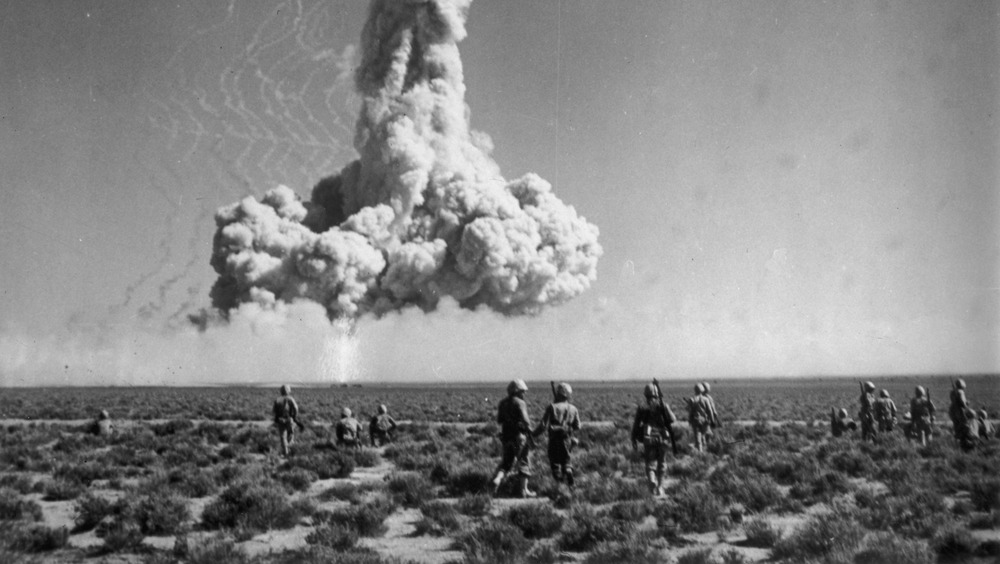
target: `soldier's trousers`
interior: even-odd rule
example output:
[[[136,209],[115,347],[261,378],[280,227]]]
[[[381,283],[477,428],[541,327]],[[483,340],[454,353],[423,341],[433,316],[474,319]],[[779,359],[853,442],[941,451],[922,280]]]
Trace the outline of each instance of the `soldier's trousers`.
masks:
[[[549,435],[547,452],[551,471],[553,478],[558,482],[565,480],[569,485],[573,486],[573,470],[570,458],[570,439],[563,436],[555,436]]]
[[[293,423],[289,422],[275,422],[275,427],[279,435],[281,453],[287,456],[289,452],[289,445],[294,439],[294,428]]]
[[[515,471],[519,474],[527,476],[531,476],[529,456],[530,452],[528,437],[522,433],[513,438],[502,442],[502,458],[497,470],[506,474]]]
[[[651,436],[644,439],[644,463],[647,476],[654,473],[657,478],[662,478],[664,472],[666,459],[669,447],[662,437]]]

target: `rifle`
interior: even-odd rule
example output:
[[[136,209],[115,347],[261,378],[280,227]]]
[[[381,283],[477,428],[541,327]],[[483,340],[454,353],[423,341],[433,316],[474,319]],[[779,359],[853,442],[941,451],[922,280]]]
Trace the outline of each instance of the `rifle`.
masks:
[[[557,395],[556,390],[556,386],[554,383],[554,381],[550,381],[550,385],[553,397],[553,401],[556,401]]]
[[[668,434],[671,444],[672,452],[674,456],[678,456],[678,448],[674,431],[672,418],[668,417],[668,412],[663,400],[663,395],[656,377],[652,381],[657,391],[658,398],[661,415],[667,427]]]

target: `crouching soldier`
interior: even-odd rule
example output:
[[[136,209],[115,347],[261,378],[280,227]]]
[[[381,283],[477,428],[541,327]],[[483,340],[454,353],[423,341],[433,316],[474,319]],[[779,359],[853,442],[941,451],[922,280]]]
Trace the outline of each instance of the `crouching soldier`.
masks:
[[[92,431],[94,435],[106,437],[112,435],[114,431],[114,427],[108,411],[104,410],[101,410],[97,418],[92,425]]]
[[[510,475],[517,475],[518,496],[525,498],[537,496],[528,487],[528,481],[531,474],[529,456],[532,445],[531,432],[531,425],[524,396],[528,388],[523,380],[517,379],[510,382],[507,388],[508,396],[498,403],[497,422],[501,428],[502,457],[492,480],[492,494],[496,495],[505,478]]]
[[[574,474],[570,459],[570,454],[576,440],[573,434],[580,430],[580,418],[577,408],[568,402],[573,391],[568,383],[561,383],[554,387],[554,401],[547,407],[539,424],[533,433],[535,437],[541,435],[544,431],[548,430],[548,444],[547,451],[552,475],[556,482],[564,482],[570,487],[574,487]]]
[[[341,418],[338,422],[335,429],[337,446],[341,447],[358,449],[361,448],[361,425],[356,418],[354,418],[350,408],[344,407],[341,414]]]
[[[392,441],[392,432],[396,429],[397,425],[396,421],[388,414],[387,408],[384,404],[378,406],[378,413],[371,418],[369,428],[370,439],[372,447],[378,447]]]
[[[643,445],[644,465],[649,488],[654,495],[663,495],[662,481],[664,476],[668,444],[671,431],[670,426],[677,420],[667,404],[662,402],[659,387],[655,384],[651,383],[646,385],[643,391],[645,398],[645,404],[638,407],[634,419],[631,435],[632,449],[637,449],[640,441]]]
[[[847,410],[842,408],[838,410],[831,408],[831,432],[833,437],[840,437],[849,431],[853,431],[857,429],[857,423],[850,418]]]
[[[886,389],[881,389],[879,395],[879,399],[875,400],[874,412],[879,432],[889,432],[893,431],[897,417],[897,408]]]
[[[961,429],[961,433],[958,438],[959,444],[963,450],[970,451],[980,444],[982,438],[981,433],[980,419],[977,416],[976,412],[970,408],[966,408],[963,417],[965,423]]]
[[[993,425],[989,418],[985,409],[981,409],[978,413],[979,427],[979,435],[982,440],[988,440],[996,435],[995,430]]]
[[[289,446],[294,443],[294,439],[295,425],[302,429],[304,426],[298,419],[299,410],[296,402],[290,394],[290,387],[287,385],[282,385],[280,389],[280,395],[275,401],[273,405],[273,423],[279,435],[281,455],[285,457],[289,456]]]
[[[911,419],[910,428],[910,437],[915,440],[919,440],[922,446],[926,446],[927,442],[931,440],[932,432],[935,416],[935,407],[923,386],[917,386],[910,404],[910,415]]]

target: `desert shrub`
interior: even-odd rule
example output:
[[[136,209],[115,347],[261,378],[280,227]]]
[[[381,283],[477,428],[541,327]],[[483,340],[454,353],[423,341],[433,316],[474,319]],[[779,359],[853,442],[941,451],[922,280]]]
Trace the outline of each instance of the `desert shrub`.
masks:
[[[319,498],[324,501],[328,501],[334,499],[356,503],[360,503],[363,491],[355,484],[347,481],[346,483],[334,484],[319,495]]]
[[[989,513],[971,513],[969,520],[969,529],[985,529],[1000,528],[1000,511],[993,511]]]
[[[708,480],[711,491],[728,503],[738,503],[753,511],[762,511],[780,500],[782,496],[775,482],[767,474],[761,474],[754,470],[729,465],[713,472]]]
[[[143,533],[147,535],[164,535],[175,534],[182,531],[183,526],[190,516],[186,500],[178,494],[165,491],[158,491],[140,498],[131,513]],[[127,511],[125,516],[129,516]]]
[[[332,512],[329,517],[330,523],[353,527],[360,536],[369,537],[381,536],[386,532],[387,528],[384,524],[385,519],[395,510],[394,502],[385,497],[377,497],[366,503],[338,509]]]
[[[219,488],[212,471],[200,468],[193,465],[185,465],[170,470],[165,479],[166,486],[180,494],[190,498],[205,497],[216,493]]]
[[[810,483],[798,483],[792,486],[789,492],[790,497],[809,505],[823,501],[827,502],[837,495],[851,492],[851,484],[847,477],[838,471],[824,472]]]
[[[36,521],[42,520],[43,516],[41,506],[37,503],[31,500],[25,500],[14,490],[7,488],[0,488],[0,519],[7,520],[18,520],[27,518]]]
[[[382,461],[377,451],[368,449],[361,449],[353,452],[352,455],[356,467],[369,468],[376,466]]]
[[[721,564],[748,564],[749,560],[742,552],[731,548],[721,554]]]
[[[937,561],[926,541],[907,539],[890,532],[871,535],[866,538],[861,549],[854,555],[854,564],[933,564]]]
[[[357,547],[347,550],[341,550],[319,545],[312,545],[305,549],[284,551],[278,554],[268,556],[267,562],[274,564],[400,564],[401,561],[393,558],[384,558],[371,548]]]
[[[836,508],[831,514],[817,515],[809,518],[803,526],[797,529],[791,534],[779,540],[774,546],[772,555],[775,559],[799,562],[815,559],[847,559],[860,544],[865,532],[863,527],[847,509]]]
[[[45,484],[44,495],[43,499],[47,501],[63,501],[77,499],[84,491],[84,486],[78,482],[61,479],[47,481]]]
[[[883,495],[874,495],[869,492],[859,492],[855,494],[855,501],[860,510],[860,520],[871,529],[887,531],[891,530],[908,536],[929,537],[947,520],[945,499],[937,492],[919,489],[905,496]]]
[[[755,519],[746,523],[743,527],[746,538],[746,544],[749,546],[765,548],[772,548],[783,537],[783,530],[767,521],[759,519]]]
[[[458,530],[461,527],[455,507],[448,503],[440,501],[432,501],[423,504],[420,509],[423,516],[421,520],[416,523],[416,534],[421,535],[443,536]]]
[[[74,532],[81,532],[90,530],[97,526],[104,518],[115,513],[114,504],[109,500],[103,497],[95,495],[91,493],[88,493],[77,500],[75,504],[76,516],[74,520]]]
[[[425,502],[433,498],[433,488],[429,480],[420,474],[409,472],[403,473],[393,473],[386,477],[387,489],[398,502],[405,507],[418,507]]]
[[[202,522],[206,529],[231,528],[239,528],[254,532],[261,532],[273,528],[288,528],[295,524],[301,514],[294,506],[287,501],[284,489],[274,482],[261,482],[257,483],[238,483],[226,489],[214,500],[205,507],[202,517]]]
[[[970,500],[977,511],[988,511],[1000,509],[1000,479],[994,478],[973,481],[970,485]]]
[[[347,550],[355,547],[359,539],[358,531],[353,527],[337,523],[332,523],[323,525],[314,529],[306,538],[306,542],[311,545],[319,545],[339,550]]]
[[[111,553],[127,550],[132,550],[140,545],[145,536],[142,532],[138,523],[131,519],[124,518],[119,514],[114,519],[102,521],[95,530],[96,536],[103,539],[102,552]]]
[[[9,488],[23,495],[31,492],[34,481],[30,476],[19,474],[6,474],[1,476],[0,477],[0,488]]]
[[[339,451],[332,451],[321,454],[300,455],[290,458],[286,463],[286,470],[298,468],[311,471],[320,479],[343,478],[349,478],[355,467],[355,459],[351,454]]]
[[[961,561],[976,555],[979,542],[968,529],[955,525],[951,525],[942,528],[936,532],[930,542],[931,547],[944,562]]]
[[[557,543],[563,550],[578,551],[587,551],[592,549],[601,542],[612,542],[625,540],[631,536],[635,528],[633,523],[614,519],[605,512],[599,512],[587,506],[581,506],[572,509],[562,527]]]
[[[460,498],[456,504],[456,508],[460,514],[475,517],[480,517],[489,513],[492,507],[492,499],[489,495],[483,494],[476,494],[474,495],[466,495]]]
[[[68,543],[69,533],[65,527],[53,528],[38,524],[26,525],[28,526],[17,527],[5,533],[5,535],[11,535],[5,539],[6,544],[13,550],[32,553],[37,552],[47,552],[65,547]]]
[[[644,499],[648,497],[648,491],[646,486],[642,481],[615,476],[611,477],[588,476],[584,479],[578,480],[575,495],[579,499],[595,505],[602,505],[619,501]]]
[[[710,457],[700,456],[698,457],[689,457],[674,461],[667,466],[667,472],[669,475],[681,478],[688,478],[696,480],[701,480],[707,475],[711,466]]]
[[[169,436],[186,433],[195,427],[194,423],[188,419],[172,419],[163,423],[151,425],[150,428],[157,437]]]
[[[276,479],[287,486],[294,491],[306,491],[314,481],[318,479],[317,474],[313,471],[302,468],[293,467],[285,471],[277,473]]]
[[[712,548],[697,548],[683,553],[677,557],[677,564],[716,564],[712,557]]]
[[[722,506],[714,494],[705,485],[685,483],[676,490],[669,493],[667,501],[657,507],[655,512],[658,527],[666,536],[671,536],[678,532],[706,532],[714,529],[722,512]]]
[[[489,491],[492,475],[487,471],[472,467],[465,467],[449,475],[447,481],[445,482],[448,495],[457,497],[469,494],[481,494]]]
[[[620,564],[624,563],[635,564],[658,564],[664,561],[657,548],[653,545],[649,536],[643,535],[636,535],[631,538],[623,541],[599,543],[584,559],[584,564]]]
[[[499,563],[520,561],[525,553],[531,548],[532,542],[525,538],[520,529],[506,521],[502,520],[489,519],[470,531],[460,535],[456,540],[456,546],[464,552],[468,561],[479,562],[494,562]]]
[[[638,523],[654,513],[655,508],[655,504],[649,500],[632,500],[615,503],[608,511],[608,515],[615,520]]]
[[[563,517],[545,503],[532,503],[513,507],[504,514],[504,518],[520,529],[527,539],[536,539],[547,538],[558,532],[562,525]]]
[[[829,462],[831,467],[852,477],[864,477],[870,475],[874,469],[874,465],[871,459],[864,453],[858,450],[851,449],[835,453],[830,457]],[[849,443],[853,446],[855,443]]]

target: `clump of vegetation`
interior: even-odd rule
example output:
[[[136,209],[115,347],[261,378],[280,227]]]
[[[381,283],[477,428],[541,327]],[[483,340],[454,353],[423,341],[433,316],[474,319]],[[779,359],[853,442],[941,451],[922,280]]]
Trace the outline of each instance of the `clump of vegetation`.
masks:
[[[318,475],[314,472],[303,468],[294,467],[285,471],[277,473],[276,479],[293,491],[304,491],[308,490],[312,483],[318,479]]]
[[[45,501],[64,501],[76,499],[84,492],[85,487],[79,482],[62,479],[56,479],[45,482],[44,497]]]
[[[504,520],[488,519],[473,530],[459,536],[456,540],[456,546],[465,553],[467,562],[516,562],[522,559],[523,555],[531,548],[532,542],[525,538],[520,529]]]
[[[614,519],[606,512],[599,512],[590,507],[580,506],[572,509],[563,525],[557,541],[559,547],[564,550],[575,551],[589,551],[602,542],[616,542],[626,540],[633,534],[636,526],[632,523]]]
[[[398,503],[406,507],[418,507],[433,498],[433,487],[430,481],[422,475],[410,472],[392,474],[386,477],[388,490]]]
[[[936,558],[926,541],[909,539],[890,533],[882,533],[872,534],[866,538],[862,548],[854,556],[853,563],[858,564],[932,564],[936,563]]]
[[[30,524],[7,527],[3,530],[4,544],[11,550],[30,553],[47,552],[65,547],[68,543],[69,533],[66,527],[52,528],[39,524]]]
[[[182,560],[188,564],[240,564],[250,561],[245,551],[236,545],[232,539],[227,537],[213,537],[195,542],[189,541],[186,537],[177,536],[172,553],[173,559]]]
[[[976,510],[987,512],[993,510],[1000,510],[1000,479],[996,478],[989,478],[974,481],[970,485],[970,500]]]
[[[680,555],[677,560],[677,564],[716,564],[712,557],[712,548],[700,548],[690,550]]]
[[[962,561],[976,555],[977,550],[979,546],[979,542],[967,528],[955,525],[951,525],[938,530],[934,535],[930,543],[933,549],[943,561]]]
[[[355,459],[351,454],[339,451],[331,451],[320,454],[298,455],[287,460],[285,470],[290,471],[297,468],[310,471],[320,479],[347,478],[352,474],[356,466]]]
[[[597,545],[584,559],[584,564],[658,564],[665,561],[659,550],[653,543],[651,537],[647,535],[636,535],[626,540],[611,542],[603,542]]]
[[[206,529],[239,528],[253,532],[261,532],[274,528],[288,528],[297,523],[301,515],[292,504],[288,502],[284,488],[272,481],[234,484],[225,490],[214,500],[205,507],[202,516],[202,523]]]
[[[432,501],[423,504],[420,508],[423,518],[416,523],[416,534],[423,535],[442,536],[450,534],[456,531],[460,528],[460,522],[458,517],[458,513],[452,504],[441,501]]]
[[[616,520],[637,523],[643,520],[654,513],[655,509],[655,504],[650,500],[640,500],[624,501],[616,503],[609,509],[609,516]]]
[[[777,560],[800,562],[815,559],[826,559],[830,561],[848,561],[863,539],[865,532],[863,527],[849,510],[844,508],[837,508],[829,514],[812,516],[802,527],[775,543],[772,555]]]
[[[353,527],[339,523],[330,523],[315,528],[306,538],[306,542],[311,545],[318,545],[342,551],[354,548],[357,544],[359,537],[357,529]]]
[[[394,501],[384,496],[378,496],[365,503],[335,510],[327,517],[330,523],[351,527],[362,537],[375,537],[383,535],[387,529],[384,523],[385,519],[394,511],[395,507]]]
[[[773,505],[783,497],[773,479],[755,470],[728,465],[710,474],[709,483],[710,490],[721,498],[724,502],[741,504],[751,511],[760,512]]]
[[[462,497],[457,501],[456,508],[459,513],[472,517],[480,517],[489,513],[492,507],[492,499],[489,495],[483,494],[476,494],[474,495],[466,495]]]
[[[17,491],[7,488],[0,488],[0,519],[7,520],[14,520],[29,519],[35,521],[40,521],[43,517],[41,508],[39,504],[31,500],[24,500]]]
[[[561,528],[564,518],[547,504],[543,503],[532,503],[513,507],[504,514],[504,518],[520,529],[527,539],[538,539],[551,537]]]
[[[746,523],[743,527],[746,538],[746,544],[750,546],[764,548],[772,548],[783,537],[783,529],[773,526],[770,522],[760,519],[755,519]]]
[[[716,526],[723,509],[722,505],[709,488],[701,484],[686,483],[670,493],[666,502],[658,506],[655,512],[658,528],[667,536],[676,536],[677,532],[707,532],[713,530]]]
[[[115,510],[114,504],[109,500],[103,497],[95,495],[91,493],[88,493],[77,500],[75,504],[76,516],[74,522],[74,532],[81,532],[88,531],[94,528],[106,517],[113,514]]]

